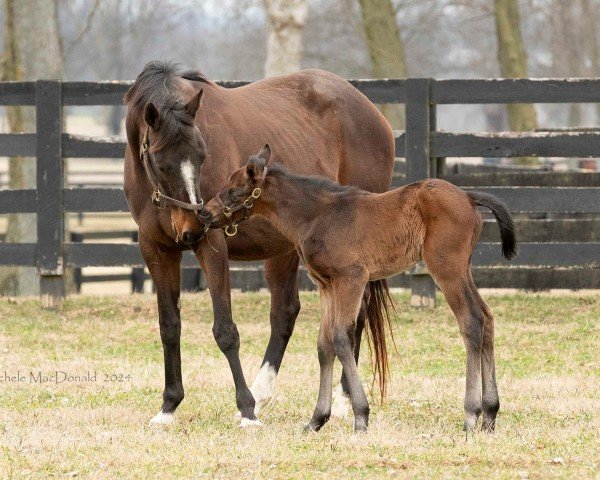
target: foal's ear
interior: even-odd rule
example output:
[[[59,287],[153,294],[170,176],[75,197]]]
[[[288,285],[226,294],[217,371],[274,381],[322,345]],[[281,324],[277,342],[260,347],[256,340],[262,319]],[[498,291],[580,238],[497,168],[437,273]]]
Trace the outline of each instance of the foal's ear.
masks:
[[[251,157],[248,162],[246,166],[246,174],[249,180],[254,181],[258,180],[262,175],[264,169],[264,165],[259,165],[255,159]]]
[[[265,144],[265,145],[257,155],[257,157],[261,158],[265,160],[265,164],[268,164],[271,158],[271,148],[269,144]]]
[[[185,109],[186,113],[192,117],[196,117],[195,116],[201,104],[202,99],[203,95],[203,89],[200,89],[199,93],[197,94],[186,104]]]
[[[154,130],[158,130],[160,123],[160,115],[157,108],[152,102],[146,105],[144,112],[144,119],[147,125],[151,127]]]

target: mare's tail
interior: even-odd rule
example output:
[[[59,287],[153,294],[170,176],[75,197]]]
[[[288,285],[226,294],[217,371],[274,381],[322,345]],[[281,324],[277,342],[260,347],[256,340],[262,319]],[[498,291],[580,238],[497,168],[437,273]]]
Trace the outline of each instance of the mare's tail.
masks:
[[[513,221],[506,205],[496,197],[492,195],[480,192],[468,192],[469,197],[474,201],[476,205],[482,206],[491,210],[495,217],[499,226],[502,246],[502,255],[508,260],[513,259],[517,254],[517,243]]]
[[[381,402],[385,399],[387,383],[389,376],[388,356],[386,338],[386,330],[389,332],[393,343],[390,315],[390,309],[393,310],[393,300],[390,294],[389,288],[386,280],[369,281],[369,295],[366,309],[367,323],[367,336],[374,378],[377,377],[381,396]]]

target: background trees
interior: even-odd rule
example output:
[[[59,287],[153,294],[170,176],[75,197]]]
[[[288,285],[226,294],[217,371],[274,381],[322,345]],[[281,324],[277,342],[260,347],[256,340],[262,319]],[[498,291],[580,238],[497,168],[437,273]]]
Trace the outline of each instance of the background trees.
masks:
[[[56,0],[4,0],[4,46],[2,58],[2,80],[61,79],[63,72],[62,54],[58,23],[58,13]],[[0,269],[0,292],[7,294],[36,295],[39,288],[36,269],[31,267]],[[35,158],[10,158],[8,171],[10,189],[35,188],[36,179]],[[31,214],[9,215],[6,233],[7,242],[36,242],[36,229],[35,216]],[[35,118],[33,108],[10,107],[6,112],[8,127],[11,132],[35,131]]]

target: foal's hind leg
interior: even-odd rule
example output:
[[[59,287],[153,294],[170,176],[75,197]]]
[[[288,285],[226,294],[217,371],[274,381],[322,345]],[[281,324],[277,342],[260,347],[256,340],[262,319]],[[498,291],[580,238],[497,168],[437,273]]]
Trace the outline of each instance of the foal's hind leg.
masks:
[[[470,286],[467,272],[462,269],[447,269],[443,271],[437,271],[428,264],[430,272],[442,291],[457,320],[466,349],[466,388],[464,402],[465,418],[464,425],[465,431],[472,431],[476,426],[478,418],[482,411],[482,372],[481,365],[483,338],[484,315]]]
[[[483,415],[482,430],[492,432],[495,427],[496,418],[500,403],[497,387],[495,370],[494,347],[494,318],[491,311],[480,295],[470,275],[469,277],[471,289],[474,297],[481,309],[484,315],[483,339],[482,362],[482,401]]]

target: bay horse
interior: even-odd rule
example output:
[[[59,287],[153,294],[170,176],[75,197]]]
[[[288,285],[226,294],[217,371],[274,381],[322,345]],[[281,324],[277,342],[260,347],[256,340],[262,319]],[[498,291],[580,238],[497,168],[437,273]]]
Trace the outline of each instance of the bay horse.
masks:
[[[156,288],[161,341],[163,346],[165,383],[161,410],[150,422],[171,423],[174,412],[184,397],[180,353],[180,265],[183,251],[192,249],[206,275],[214,312],[213,334],[231,369],[242,426],[258,424],[256,413],[271,397],[278,372],[300,308],[297,276],[299,259],[293,244],[264,218],[251,219],[238,235],[226,238],[218,231],[206,232],[200,217],[204,214],[202,198],[212,198],[230,175],[270,138],[276,138],[275,147],[287,155],[279,161],[298,173],[323,175],[344,184],[352,184],[373,192],[385,192],[390,186],[395,151],[393,134],[387,121],[369,100],[345,80],[331,73],[315,69],[266,79],[235,89],[222,88],[197,71],[182,71],[174,64],[154,61],[147,64],[123,98],[127,106],[126,127],[127,140],[124,189],[132,215],[139,227],[139,246]],[[250,390],[247,385],[239,358],[239,334],[232,317],[228,258],[238,260],[265,260],[265,274],[271,293],[270,323],[271,333],[260,370]],[[364,307],[358,317],[359,330],[364,321],[370,296],[366,293]],[[371,283],[369,291],[386,290],[385,282]],[[347,399],[348,386],[343,373],[342,384]]]
[[[333,361],[338,356],[348,381],[356,431],[367,430],[369,406],[359,375],[354,355],[356,320],[367,283],[386,278],[404,271],[423,259],[431,275],[443,293],[457,320],[466,348],[465,430],[475,429],[479,415],[483,412],[482,428],[488,432],[494,429],[499,402],[495,373],[494,348],[494,321],[492,313],[479,294],[472,277],[470,259],[481,232],[483,219],[476,206],[489,207],[497,220],[500,229],[503,256],[509,260],[516,255],[516,238],[512,219],[506,207],[495,197],[481,192],[466,192],[443,180],[431,179],[413,183],[384,193],[371,193],[352,186],[342,186],[326,178],[294,174],[281,164],[271,162],[271,148],[267,145],[231,176],[224,188],[205,206],[211,217],[207,222],[210,228],[224,228],[226,235],[236,235],[238,222],[259,215],[269,220],[296,248],[310,275],[318,284],[321,302],[321,321],[318,339],[318,357],[320,365],[320,385],[316,409],[306,429],[317,431],[328,421],[331,411]],[[375,370],[378,374],[383,398],[388,369],[385,330],[390,328],[387,304],[390,300],[389,293],[376,305],[381,311],[369,317],[368,325],[373,346]]]

